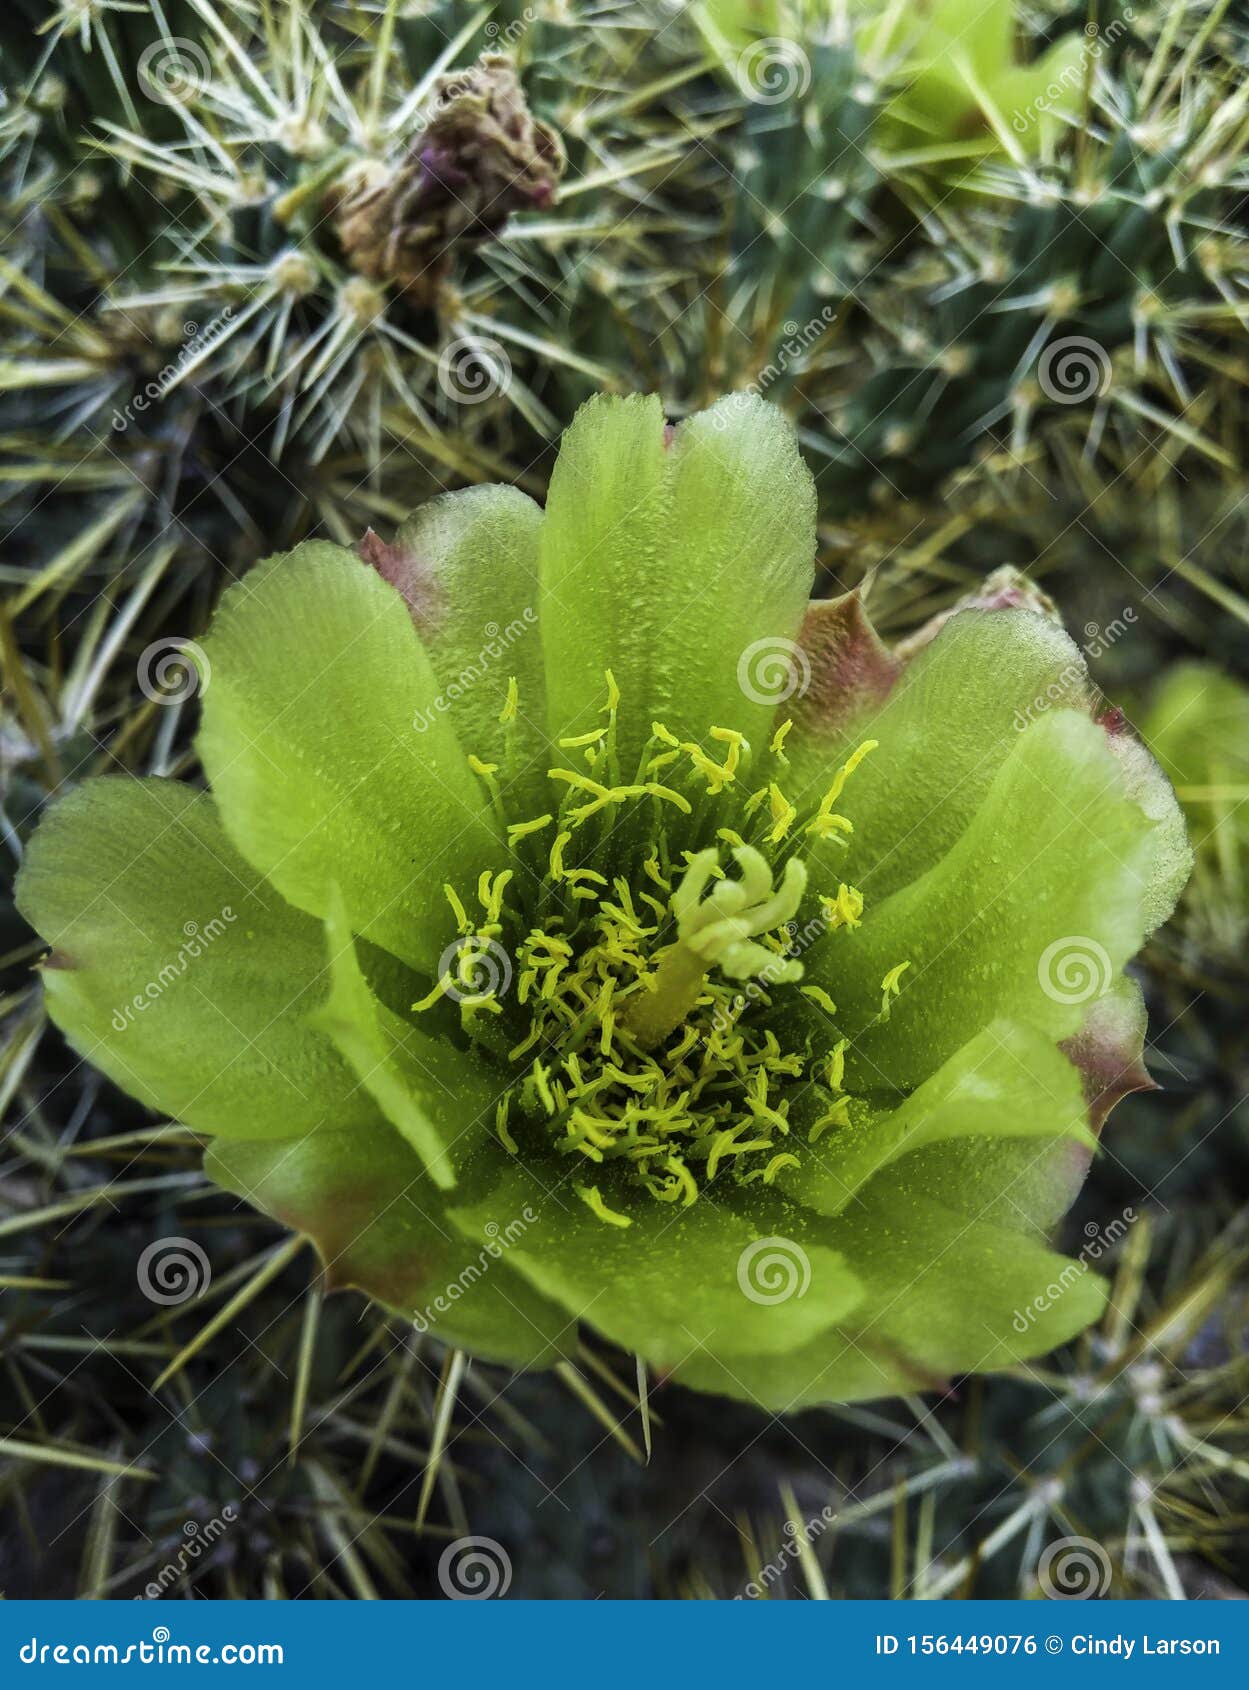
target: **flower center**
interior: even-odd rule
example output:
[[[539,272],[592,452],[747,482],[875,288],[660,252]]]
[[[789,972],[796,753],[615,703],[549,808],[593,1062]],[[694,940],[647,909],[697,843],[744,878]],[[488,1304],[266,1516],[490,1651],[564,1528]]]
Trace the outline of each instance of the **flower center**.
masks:
[[[836,1009],[820,987],[802,985],[802,953],[837,929],[858,925],[863,898],[845,883],[804,911],[810,875],[797,847],[803,839],[845,842],[852,824],[835,810],[844,782],[876,742],[866,741],[843,766],[817,806],[805,812],[784,793],[786,722],[771,740],[769,779],[750,790],[751,748],[735,729],[711,728],[707,746],[681,740],[656,721],[631,781],[622,780],[616,750],[617,689],[609,674],[603,725],[559,744],[587,766],[549,769],[552,809],[532,819],[508,821],[499,766],[470,758],[508,834],[508,865],[479,879],[476,916],[452,885],[444,888],[460,933],[443,954],[443,972],[418,1013],[446,998],[458,1003],[462,1029],[511,1076],[494,1127],[509,1154],[573,1158],[576,1191],[604,1223],[628,1226],[631,1194],[641,1189],[660,1202],[690,1204],[716,1179],[770,1184],[785,1165],[798,1165],[795,1145],[847,1120],[848,1099],[841,1085],[845,1046],[830,1039],[828,1018]],[[514,723],[518,700],[513,682],[501,720]]]

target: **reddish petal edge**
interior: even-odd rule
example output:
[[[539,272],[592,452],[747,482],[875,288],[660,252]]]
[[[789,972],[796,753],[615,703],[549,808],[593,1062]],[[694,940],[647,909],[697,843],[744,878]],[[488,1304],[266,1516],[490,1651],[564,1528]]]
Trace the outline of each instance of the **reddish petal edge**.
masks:
[[[1127,982],[1127,990],[1093,1001],[1080,1031],[1059,1046],[1079,1069],[1092,1133],[1099,1135],[1111,1110],[1123,1098],[1135,1092],[1161,1090],[1144,1065],[1143,1048],[1147,1014],[1139,992],[1133,983]]]
[[[399,543],[385,541],[370,527],[358,543],[356,549],[358,557],[398,591],[407,605],[413,621],[419,631],[433,625],[442,607],[439,585],[429,564]]]
[[[799,631],[798,644],[810,667],[810,684],[792,707],[796,727],[826,732],[840,722],[880,703],[889,695],[904,666],[879,637],[863,606],[859,588],[834,599],[812,601]]]

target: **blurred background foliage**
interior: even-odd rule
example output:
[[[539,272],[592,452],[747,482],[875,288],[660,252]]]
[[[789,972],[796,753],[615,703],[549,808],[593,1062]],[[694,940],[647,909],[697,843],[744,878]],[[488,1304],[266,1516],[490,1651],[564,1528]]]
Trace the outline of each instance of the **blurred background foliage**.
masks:
[[[441,1549],[471,1531],[508,1547],[516,1596],[733,1596],[761,1577],[770,1597],[1035,1595],[1045,1546],[1075,1535],[1100,1546],[1115,1595],[1243,1595],[1249,1587],[1246,848],[1249,844],[1249,482],[1244,443],[1249,354],[1249,11],[1237,0],[1072,4],[935,0],[927,25],[886,0],[473,4],[426,0],[9,0],[0,127],[0,581],[4,1145],[0,1202],[0,1588],[22,1595],[437,1595]],[[353,1295],[322,1299],[311,1252],[204,1185],[192,1134],[146,1117],[47,1031],[29,966],[39,954],[6,889],[42,805],[64,785],[105,769],[193,774],[194,686],[177,684],[176,650],[202,630],[221,588],[260,555],[317,532],[349,543],[443,488],[508,478],[541,496],[558,431],[593,390],[658,389],[673,416],[747,386],[791,411],[819,483],[821,591],[864,585],[874,618],[898,636],[1005,561],[1029,570],[1058,600],[1102,687],[1158,750],[1189,812],[1199,865],[1178,917],[1142,960],[1158,1091],[1121,1104],[1063,1243],[1109,1235],[1114,1313],[1067,1352],[1014,1376],[962,1382],[944,1398],[806,1414],[789,1423],[634,1377],[632,1360],[586,1348],[579,1367],[513,1380],[417,1337]],[[151,1240],[188,1234],[212,1261],[212,1283],[190,1301],[155,1309],[136,1285],[136,1260]]]

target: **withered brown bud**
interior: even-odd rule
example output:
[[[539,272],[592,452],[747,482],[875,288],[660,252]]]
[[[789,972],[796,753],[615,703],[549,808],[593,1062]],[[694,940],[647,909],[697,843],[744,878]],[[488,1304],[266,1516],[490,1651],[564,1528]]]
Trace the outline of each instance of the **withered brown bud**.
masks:
[[[404,161],[381,181],[374,179],[339,192],[333,218],[348,261],[361,275],[401,286],[416,304],[434,303],[457,250],[497,237],[514,209],[551,206],[565,160],[558,134],[530,114],[513,62],[503,54],[484,54],[473,68],[440,78],[423,129],[413,138]]]

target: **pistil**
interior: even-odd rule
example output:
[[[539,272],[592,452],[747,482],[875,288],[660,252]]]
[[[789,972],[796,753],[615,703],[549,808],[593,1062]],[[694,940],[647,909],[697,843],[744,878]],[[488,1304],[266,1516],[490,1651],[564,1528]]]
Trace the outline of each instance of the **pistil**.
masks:
[[[707,973],[714,966],[733,981],[761,977],[773,985],[801,979],[802,965],[755,941],[795,917],[808,881],[805,866],[797,857],[787,861],[780,886],[774,890],[771,871],[765,858],[752,846],[738,846],[731,852],[740,872],[740,879],[721,878],[707,897],[702,896],[719,867],[719,850],[713,847],[695,854],[672,896],[671,907],[677,921],[678,941],[661,956],[657,969],[630,999],[620,1019],[623,1030],[643,1049],[653,1049],[686,1021],[700,996]]]

